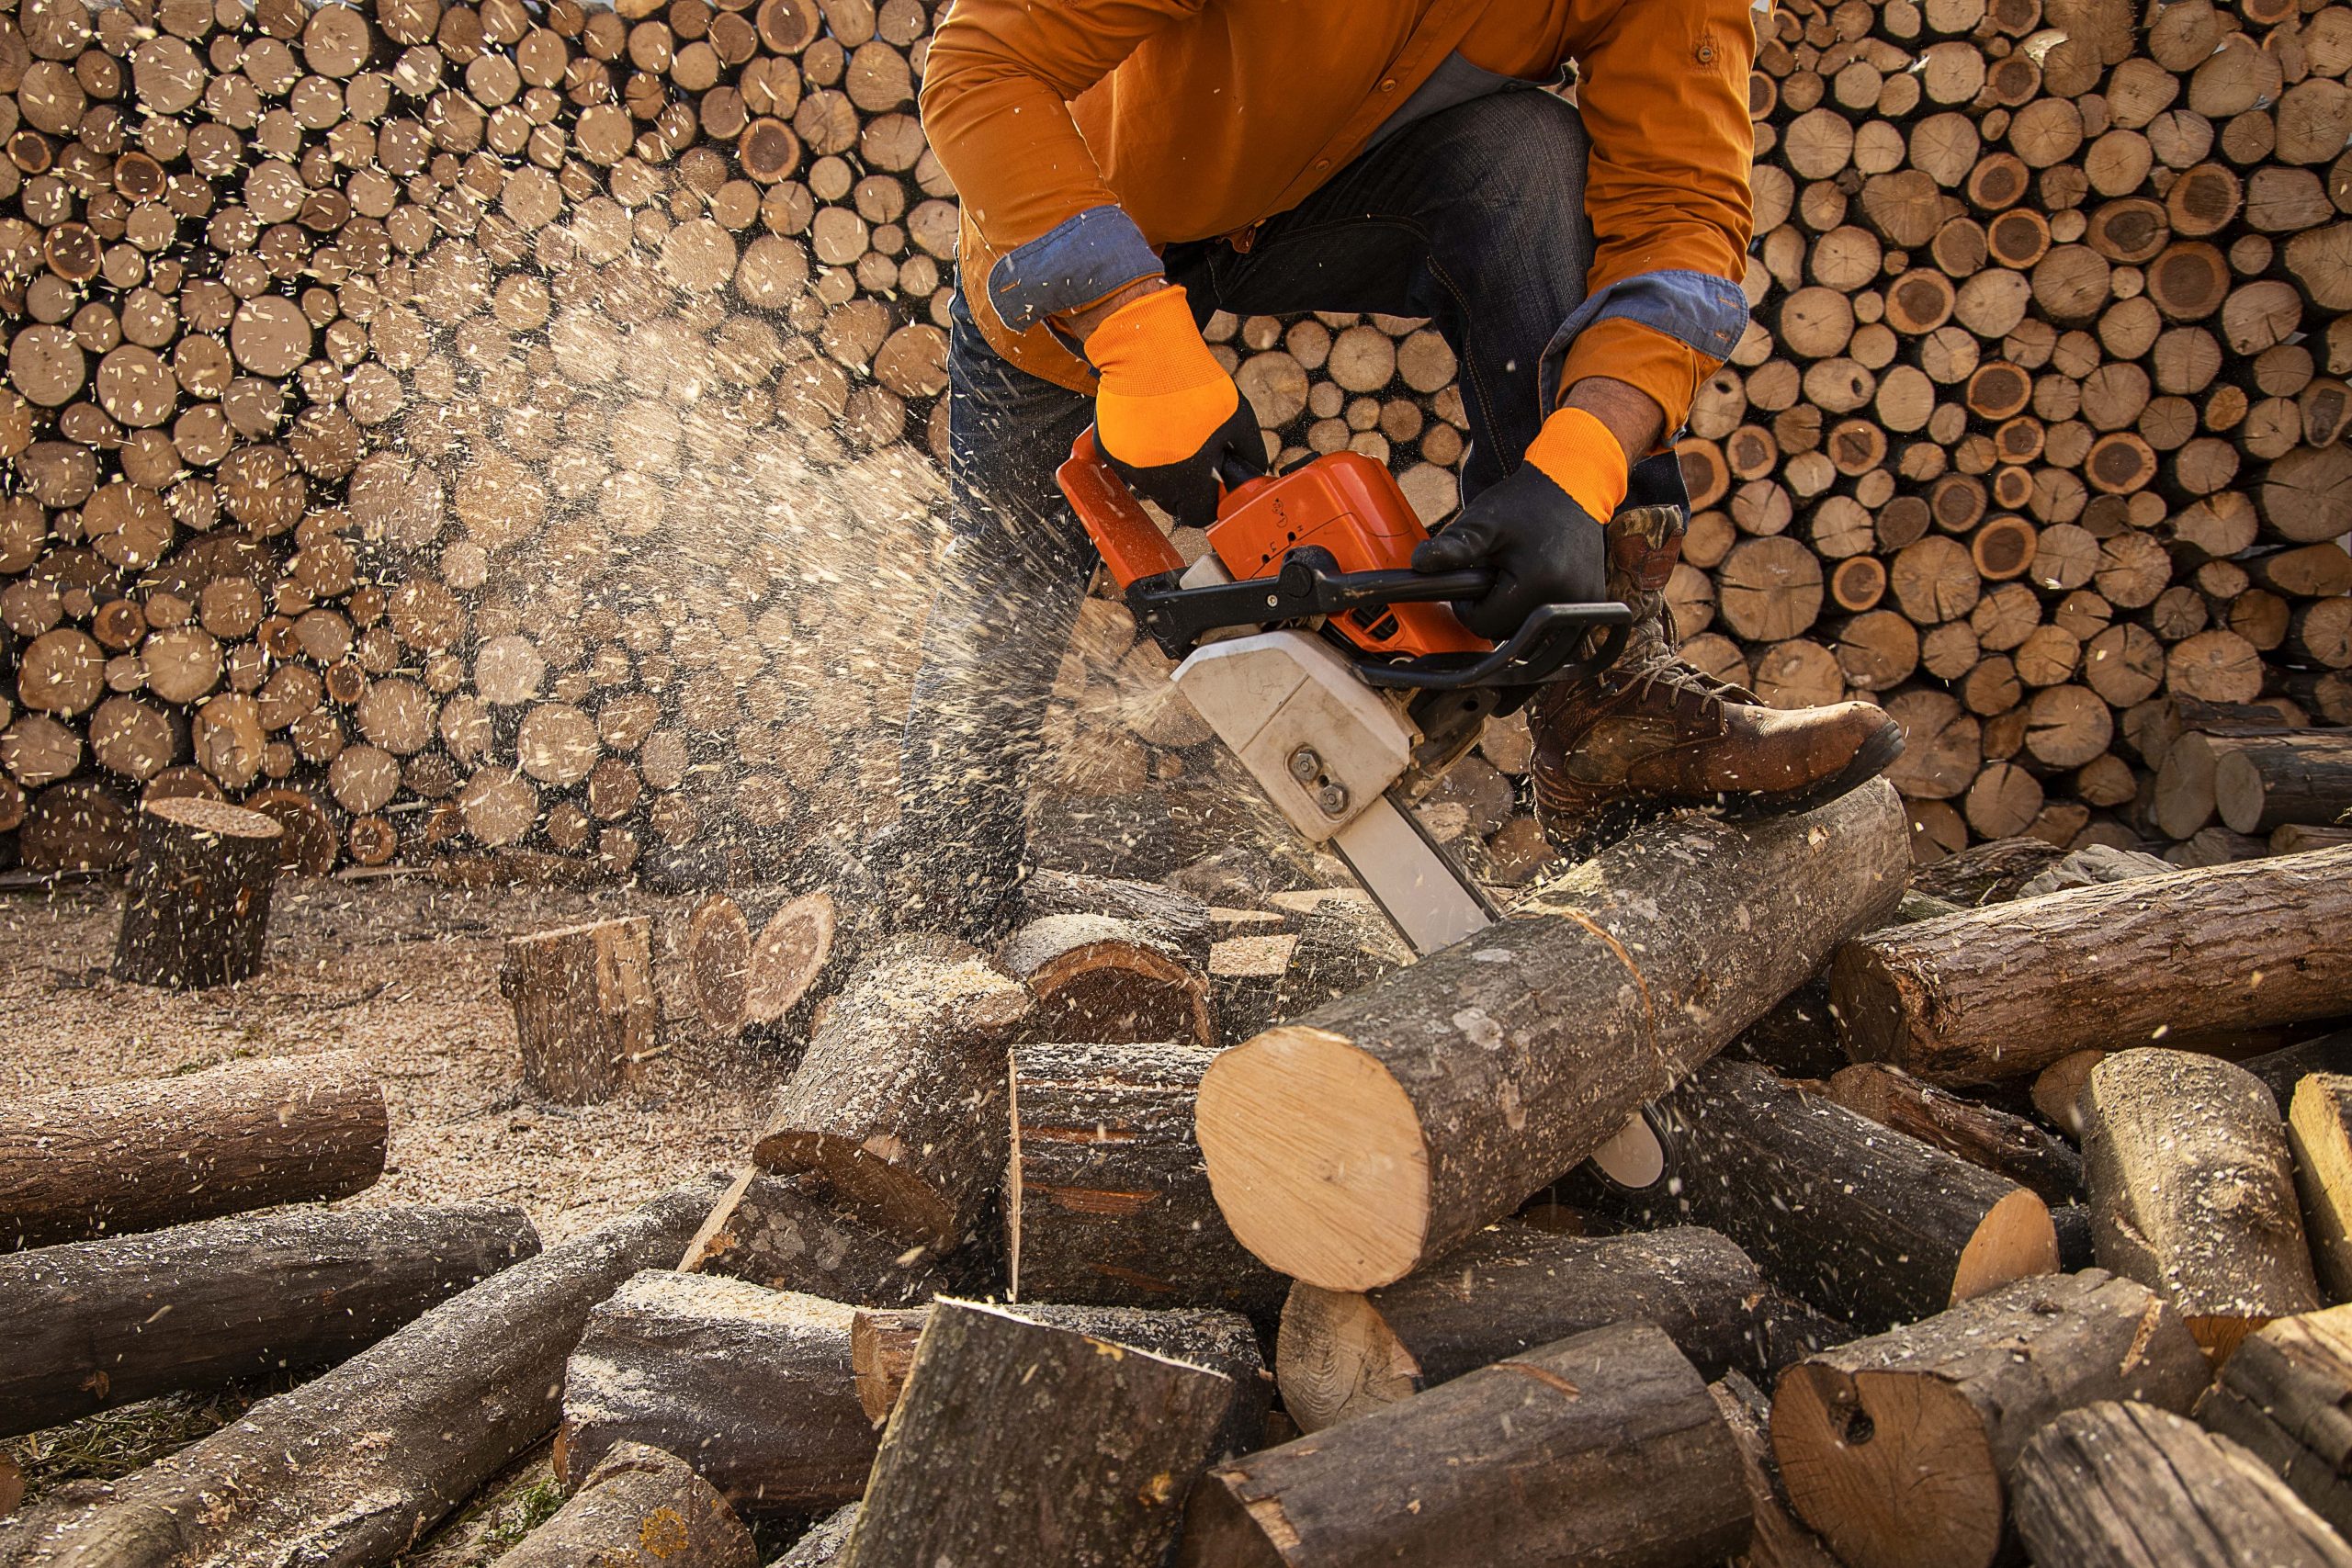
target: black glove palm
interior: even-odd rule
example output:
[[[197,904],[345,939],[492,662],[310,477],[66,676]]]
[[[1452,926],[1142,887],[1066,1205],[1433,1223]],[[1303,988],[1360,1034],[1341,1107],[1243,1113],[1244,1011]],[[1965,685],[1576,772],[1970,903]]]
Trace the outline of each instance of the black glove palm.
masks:
[[[1244,398],[1227,420],[1194,454],[1177,462],[1150,467],[1133,467],[1105,450],[1104,457],[1137,496],[1151,501],[1180,525],[1204,528],[1216,520],[1220,476],[1231,482],[1267,472],[1263,438],[1252,405]]]
[[[1483,599],[1453,606],[1470,631],[1497,642],[1509,638],[1538,606],[1547,604],[1590,604],[1606,600],[1606,550],[1603,525],[1532,461],[1480,492],[1448,526],[1416,548],[1410,563],[1415,570],[1432,573],[1483,566],[1494,571],[1494,585]]]

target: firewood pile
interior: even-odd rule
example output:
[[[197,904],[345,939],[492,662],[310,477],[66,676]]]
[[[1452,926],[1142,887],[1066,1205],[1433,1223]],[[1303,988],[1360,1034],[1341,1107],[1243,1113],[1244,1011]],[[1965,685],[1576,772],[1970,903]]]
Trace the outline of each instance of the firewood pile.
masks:
[[[455,854],[709,886],[767,876],[812,826],[887,817],[934,534],[955,200],[912,110],[936,9],[919,0],[331,5],[17,0],[0,15],[0,254],[11,328],[0,411],[0,616],[16,677],[0,703],[0,850],[38,869],[123,862],[135,795],[224,795],[278,818],[283,860],[309,870]],[[1758,63],[1757,327],[1701,398],[1682,455],[1699,505],[1673,596],[1697,660],[1786,704],[1860,693],[1886,702],[1913,737],[1899,773],[1927,855],[2025,832],[2064,845],[2209,838],[2194,859],[2250,852],[2249,835],[2333,821],[2307,805],[2217,804],[2161,781],[2185,703],[2289,733],[2233,762],[2269,793],[2338,754],[2311,726],[2352,717],[2347,500],[2343,131],[2352,9],[2176,2],[2142,19],[2118,0],[1795,3],[1776,13]],[[1286,458],[1347,447],[1388,460],[1426,518],[1449,508],[1465,436],[1452,354],[1426,322],[1380,317],[1216,318],[1207,330]],[[1213,747],[1118,604],[1091,604],[1056,711],[1052,788],[1083,801],[1221,787]],[[1521,806],[1524,736],[1501,728],[1428,814],[1508,882],[1544,858]]]
[[[941,1562],[1191,1565],[1483,1562],[1899,1565],[2352,1563],[2337,1422],[2352,1368],[2352,846],[2203,867],[2018,839],[1913,869],[1908,812],[1883,782],[1802,817],[1744,826],[1681,817],[1534,881],[1499,924],[1413,964],[1371,957],[1319,996],[1255,998],[1211,981],[1222,911],[1175,886],[1047,873],[997,951],[796,911],[786,1012],[807,1040],[732,1179],[694,1185],[548,1251],[511,1207],[319,1208],[373,1182],[386,1156],[382,1094],[349,1058],[252,1063],[0,1111],[0,1315],[33,1351],[0,1372],[0,1434],[278,1368],[325,1369],[149,1467],[0,1520],[0,1563],[28,1564],[390,1563],[543,1440],[565,1500],[501,1562],[754,1565],[757,1537],[803,1568],[924,1568]],[[553,1093],[571,1094],[648,1012],[637,918],[514,938],[504,982]],[[621,1015],[610,1029],[555,1026],[561,999]],[[1320,913],[1266,897],[1255,914],[1297,926]]]

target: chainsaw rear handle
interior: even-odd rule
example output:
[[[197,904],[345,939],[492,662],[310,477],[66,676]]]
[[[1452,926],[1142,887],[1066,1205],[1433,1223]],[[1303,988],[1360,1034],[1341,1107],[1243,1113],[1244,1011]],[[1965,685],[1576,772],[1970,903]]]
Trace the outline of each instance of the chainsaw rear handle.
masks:
[[[1311,546],[1291,552],[1275,576],[1193,589],[1177,585],[1185,563],[1103,455],[1090,426],[1057,470],[1057,481],[1143,625],[1170,658],[1182,659],[1207,631],[1370,612],[1403,603],[1450,603],[1484,597],[1493,587],[1493,572],[1476,568],[1430,574],[1402,569],[1342,573],[1329,552]],[[1541,605],[1493,652],[1465,663],[1457,656],[1385,660],[1355,653],[1352,661],[1367,684],[1398,689],[1443,690],[1538,684],[1585,679],[1610,666],[1622,652],[1634,615],[1623,603]],[[1228,457],[1220,466],[1228,492],[1268,479]],[[1591,632],[1601,632],[1600,646],[1586,659],[1575,657]]]

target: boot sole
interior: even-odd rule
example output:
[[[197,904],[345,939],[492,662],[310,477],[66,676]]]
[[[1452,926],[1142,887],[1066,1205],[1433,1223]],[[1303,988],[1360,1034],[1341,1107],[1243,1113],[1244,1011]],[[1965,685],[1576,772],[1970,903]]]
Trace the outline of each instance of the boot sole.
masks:
[[[1712,803],[1699,800],[1617,802],[1602,807],[1598,815],[1569,844],[1554,846],[1572,862],[1588,859],[1637,831],[1686,811],[1699,811],[1729,821],[1758,820],[1805,812],[1838,799],[1883,773],[1905,751],[1906,740],[1899,726],[1889,720],[1872,736],[1838,773],[1798,791],[1716,797]]]

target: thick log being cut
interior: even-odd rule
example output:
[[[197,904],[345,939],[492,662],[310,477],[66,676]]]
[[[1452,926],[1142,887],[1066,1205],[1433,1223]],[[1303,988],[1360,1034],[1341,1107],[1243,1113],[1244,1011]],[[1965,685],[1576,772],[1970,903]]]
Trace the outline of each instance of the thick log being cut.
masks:
[[[1908,826],[1894,789],[1880,783],[1812,812],[1743,828],[1700,817],[1668,822],[1539,886],[1504,920],[1365,989],[1224,1053],[1203,1077],[1197,1127],[1217,1202],[1240,1242],[1276,1269],[1331,1290],[1364,1290],[1402,1278],[1516,1206],[1619,1132],[1630,1118],[1811,974],[1839,941],[1883,919],[1898,903],[1909,861]]]
[[[807,1294],[773,1292],[742,1281],[654,1269],[637,1275],[594,1312],[564,1373],[563,1420],[557,1442],[557,1472],[575,1485],[619,1442],[639,1442],[692,1456],[695,1470],[740,1510],[770,1513],[834,1507],[859,1495],[875,1452],[875,1436],[858,1403],[850,1360],[852,1307]]]
[[[979,961],[899,951],[870,965],[840,995],[777,1101],[753,1151],[756,1162],[770,1173],[814,1176],[892,1235],[943,1254],[959,1245],[986,1216],[1003,1176],[1007,1147],[1003,1047],[1034,1011],[1025,988]]]
[[[2288,1122],[2288,1135],[2308,1244],[2317,1278],[2331,1302],[2352,1301],[2352,1077],[2317,1072],[2301,1079],[2294,1090]]]
[[[1614,1568],[1673,1568],[1719,1561],[1742,1550],[1750,1537],[1752,1512],[1738,1448],[1704,1381],[1657,1327],[1629,1322],[1582,1334],[1485,1368],[1419,1396],[1328,1430],[1213,1469],[1193,1492],[1180,1562],[1186,1568],[1277,1568],[1295,1563],[1610,1563]]]
[[[909,1244],[836,1210],[808,1178],[767,1176],[753,1167],[740,1172],[687,1247],[679,1269],[729,1277],[777,1291],[801,1292],[844,1303],[885,1305],[923,1301],[947,1285],[949,1277],[927,1246]]]
[[[852,1568],[933,1568],[944,1562],[1068,1563],[1076,1568],[1138,1568],[1161,1563],[1179,1526],[1184,1497],[1207,1462],[1234,1396],[1230,1380],[1220,1372],[1033,1320],[1020,1312],[950,1299],[934,1303],[872,1472],[845,1562]]]
[[[260,1401],[232,1425],[113,1484],[109,1498],[47,1524],[13,1568],[239,1568],[256,1562],[298,1562],[319,1568],[356,1568],[390,1562],[556,1425],[564,1366],[592,1308],[637,1270],[673,1259],[710,1206],[716,1189],[699,1183],[664,1195],[639,1211],[497,1274],[298,1389]]]
[[[1247,1452],[1261,1447],[1273,1385],[1250,1320],[1237,1313],[1216,1309],[1148,1309],[1030,1303],[1017,1307],[1023,1318],[1220,1371],[1234,1382],[1230,1406],[1211,1451],[1216,1459]],[[904,1386],[930,1308],[858,1310],[853,1325],[851,1359],[860,1405],[877,1428],[887,1421]]]
[[[1945,1084],[1980,1083],[2032,1073],[2079,1049],[2129,1045],[2194,1032],[2288,1023],[2352,1012],[2352,846],[2077,888],[2023,902],[1872,933],[1843,947],[1832,967],[1832,994],[1848,1049],[1857,1060],[1888,1061],[1918,1077]]]
[[[237,1062],[182,1077],[140,1080],[17,1100],[0,1110],[0,1248],[43,1246],[204,1219],[280,1203],[348,1196],[373,1185],[383,1169],[389,1124],[381,1087],[349,1053]]]
[[[2314,1510],[2340,1531],[2352,1530],[2352,1306],[2339,1306],[2272,1322],[2244,1339],[2194,1412],[2205,1427],[2235,1440],[2271,1468]]]
[[[1002,957],[1006,971],[1027,986],[1038,1003],[1035,1032],[1054,1038],[1103,1042],[1145,1042],[1182,1038],[1207,1047],[1216,1042],[1209,1009],[1205,967],[1137,921],[1097,914],[1053,914],[1022,926],[1006,942]]]
[[[1883,1063],[1861,1063],[1841,1068],[1829,1079],[1826,1091],[1832,1100],[1878,1123],[1942,1149],[2028,1188],[2054,1206],[2082,1196],[2080,1156],[2074,1148],[2029,1120],[1925,1084]]]
[[[335,1212],[309,1208],[211,1220],[144,1234],[0,1255],[0,1340],[12,1348],[0,1363],[0,1436],[36,1430],[162,1393],[217,1387],[235,1379],[330,1364],[379,1339],[444,1300],[540,1250],[537,1234],[520,1209],[500,1203]]]
[[[2209,1365],[2183,1322],[2162,1300],[2134,1281],[2095,1271],[2021,1281],[1920,1322],[1825,1352],[1787,1370],[1777,1385],[1770,1427],[1781,1475],[1800,1515],[1852,1568],[1987,1568],[2009,1539],[2007,1482],[2020,1450],[2042,1425],[2063,1411],[2102,1400],[2132,1399],[2185,1415],[2206,1386]]]
[[[1238,980],[1223,988],[1217,1021],[1227,1040],[1242,1040],[1366,987],[1414,961],[1412,950],[1370,900],[1358,893],[1334,890],[1293,919],[1296,932],[1265,974],[1251,974],[1246,985]]]
[[[793,1548],[769,1568],[836,1568],[846,1562],[846,1551],[861,1506],[852,1502],[834,1512],[797,1541]]]
[[[684,1461],[667,1451],[627,1441],[617,1445],[586,1476],[576,1493],[522,1541],[496,1561],[504,1568],[757,1568],[759,1559],[752,1537],[720,1495]]]
[[[2023,1540],[2035,1562],[2083,1568],[2352,1568],[2352,1550],[2279,1479],[2240,1446],[2169,1412],[2137,1404],[2104,1403],[2057,1416],[2027,1446],[2016,1467],[2012,1509]]]
[[[2240,739],[2216,760],[2214,780],[2215,799],[2221,818],[2233,831],[2262,835],[2289,824],[2332,825],[2343,823],[2352,812],[2352,734],[2341,729],[2318,728]]]
[[[149,801],[139,813],[139,840],[127,881],[124,908],[111,973],[119,979],[177,989],[204,988],[246,979],[262,967],[281,827],[266,815],[212,799],[181,798]]]
[[[650,919],[641,915],[514,937],[506,942],[498,984],[514,1007],[523,1081],[535,1093],[566,1103],[597,1102],[639,1079],[660,1035],[660,1010],[652,987]]]
[[[1730,1365],[1755,1366],[1756,1306],[1767,1289],[1753,1262],[1735,1245],[1709,1230],[1685,1227],[1603,1238],[1560,1236],[1507,1222],[1479,1233],[1419,1273],[1369,1292],[1333,1292],[1302,1281],[1293,1287],[1282,1315],[1275,1361],[1285,1409],[1306,1433],[1371,1412],[1511,1356],[1618,1321],[1643,1321],[1659,1326],[1706,1377],[1719,1376]]]
[[[1266,1317],[1278,1309],[1287,1282],[1239,1247],[1216,1207],[1193,1133],[1193,1102],[1199,1081],[1216,1053],[1188,1044],[1035,1044],[1017,1045],[1011,1054],[1011,1151],[1003,1206],[1012,1299],[1133,1306],[1223,1305]]]
[[[2267,1090],[2245,1070],[2210,1057],[2149,1047],[2117,1054],[2095,1068],[2083,1094],[2085,1159],[2099,1265],[2139,1280],[2171,1302],[2218,1365],[2244,1337],[2272,1318],[2316,1310],[2322,1304],[2303,1231],[2284,1127]]]
[[[1929,1314],[2021,1277],[2055,1271],[2056,1238],[2047,1207],[2033,1192],[1968,1162],[1783,1082],[1754,1064],[1724,1059],[1707,1064],[1649,1113],[1667,1156],[1665,1171],[1649,1188],[1619,1194],[1619,1204],[1654,1224],[1690,1221],[1714,1227],[1743,1247],[1781,1288],[1869,1331]]]
[[[1710,1385],[1710,1391],[1739,1450],[1754,1514],[1754,1533],[1744,1557],[1733,1560],[1740,1568],[1840,1568],[1838,1561],[1817,1536],[1795,1517],[1771,1452],[1769,1430],[1770,1401],[1753,1383],[1735,1370]]]

